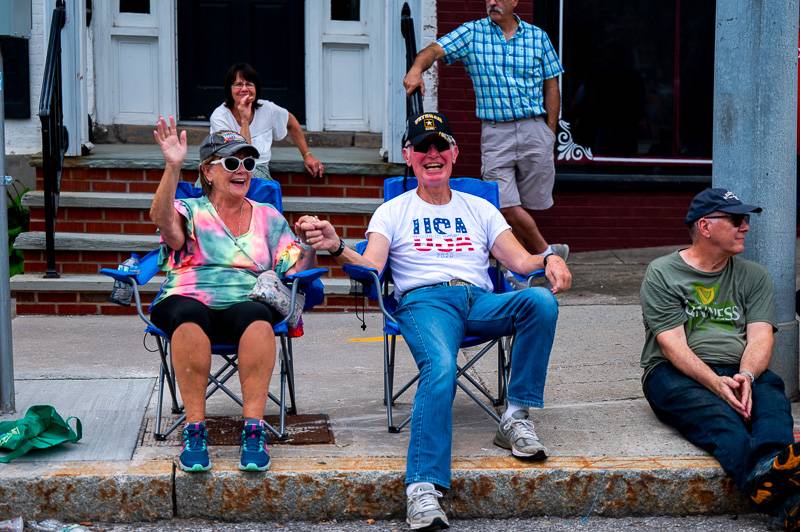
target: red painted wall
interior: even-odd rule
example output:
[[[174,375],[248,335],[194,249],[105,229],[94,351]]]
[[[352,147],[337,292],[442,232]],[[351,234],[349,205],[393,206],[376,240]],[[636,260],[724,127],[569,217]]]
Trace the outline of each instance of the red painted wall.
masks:
[[[455,171],[456,175],[480,177],[480,122],[475,115],[475,97],[470,78],[462,64],[446,65],[440,61],[439,70],[439,86],[438,107],[440,112],[448,117],[459,146],[460,155]],[[454,29],[463,22],[481,18],[486,16],[484,5],[480,0],[473,0],[468,2],[451,0],[438,0],[437,5],[438,28],[437,36],[443,35]],[[533,8],[533,0],[520,0],[515,12],[525,21],[535,23],[532,18]]]

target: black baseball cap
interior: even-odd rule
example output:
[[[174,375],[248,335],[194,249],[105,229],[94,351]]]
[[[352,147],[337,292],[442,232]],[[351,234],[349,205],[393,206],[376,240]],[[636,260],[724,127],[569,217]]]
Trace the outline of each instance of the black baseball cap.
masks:
[[[251,155],[257,159],[260,155],[258,151],[253,145],[249,144],[241,134],[233,131],[218,131],[207,136],[203,141],[199,149],[200,160],[203,161],[214,155],[222,157],[230,156],[242,150],[247,150],[247,155]]]
[[[723,188],[707,188],[696,195],[693,199],[689,207],[685,220],[685,225],[690,225],[699,219],[713,212],[717,211],[730,214],[738,214],[761,213],[763,209],[760,207],[743,203],[734,193]]]
[[[447,120],[443,115],[433,112],[427,112],[408,118],[407,129],[404,137],[403,146],[408,142],[415,146],[432,136],[437,136],[442,138],[452,145],[456,144]]]

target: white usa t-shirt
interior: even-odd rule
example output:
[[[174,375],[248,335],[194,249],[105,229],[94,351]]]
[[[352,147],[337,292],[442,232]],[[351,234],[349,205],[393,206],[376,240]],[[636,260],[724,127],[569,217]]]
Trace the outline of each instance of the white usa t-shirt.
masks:
[[[416,287],[460,279],[491,291],[492,283],[487,271],[489,251],[500,234],[510,228],[497,208],[486,200],[470,194],[452,190],[451,201],[444,205],[436,205],[425,202],[417,195],[416,190],[411,190],[381,205],[374,213],[367,229],[367,237],[371,233],[381,234],[389,240],[389,262],[398,299],[405,292]]]
[[[287,136],[288,111],[268,100],[258,99],[261,106],[255,110],[254,116],[249,128],[253,145],[258,149],[260,156],[256,164],[268,164],[271,157],[271,145],[274,140],[281,140]],[[210,118],[210,133],[227,130],[241,133],[241,128],[230,110],[223,104],[214,110]]]

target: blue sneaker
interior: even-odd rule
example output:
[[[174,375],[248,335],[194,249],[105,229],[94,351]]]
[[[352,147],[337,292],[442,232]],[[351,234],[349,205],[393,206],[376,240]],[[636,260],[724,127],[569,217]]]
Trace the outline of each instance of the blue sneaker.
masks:
[[[183,448],[179,458],[179,466],[183,471],[194,472],[208,471],[211,467],[207,444],[208,434],[203,422],[187,424],[182,432]]]
[[[270,456],[266,445],[267,433],[265,423],[262,419],[258,424],[254,423],[245,423],[242,433],[242,442],[239,469],[243,471],[265,471],[269,469],[270,465]]]

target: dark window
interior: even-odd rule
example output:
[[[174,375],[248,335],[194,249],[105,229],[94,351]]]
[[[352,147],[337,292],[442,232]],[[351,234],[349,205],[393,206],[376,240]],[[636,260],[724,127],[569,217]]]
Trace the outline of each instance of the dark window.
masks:
[[[122,13],[131,13],[150,14],[150,0],[120,0],[120,7],[119,11]]]
[[[28,48],[28,40],[19,38],[0,38],[0,46],[3,58],[3,70],[5,117],[11,119],[27,119],[31,117],[30,101],[29,59]]]
[[[360,21],[360,0],[331,0],[331,20],[348,21]]]
[[[585,0],[581,2],[564,2],[563,25],[563,61],[564,66],[562,118],[570,124],[574,142],[591,149],[594,156],[680,158],[711,158],[713,71],[715,8],[713,2],[686,3],[679,0]],[[557,47],[556,36],[551,34]]]

